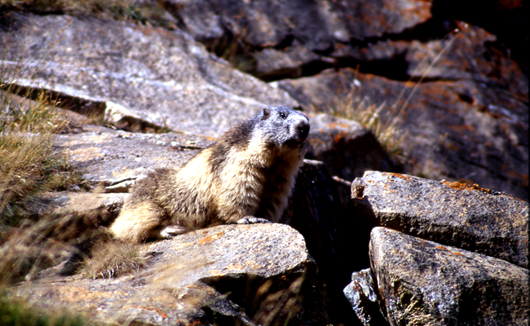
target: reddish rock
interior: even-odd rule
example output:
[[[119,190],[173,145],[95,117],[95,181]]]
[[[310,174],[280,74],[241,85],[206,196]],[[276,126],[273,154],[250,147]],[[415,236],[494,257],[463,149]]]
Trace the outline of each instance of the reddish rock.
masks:
[[[316,107],[324,111],[353,88],[353,95],[375,105],[386,104],[386,109],[380,112],[383,125],[389,125],[394,121],[394,128],[405,132],[405,137],[400,145],[409,161],[406,167],[409,173],[431,178],[478,183],[482,186],[505,192],[524,199],[528,198],[528,79],[524,70],[490,42],[495,40],[494,36],[477,27],[470,26],[462,29],[453,39],[429,42],[425,44],[415,43],[407,50],[403,62],[410,68],[403,73],[413,80],[406,82],[358,72],[348,68],[337,71],[327,71],[314,77],[279,81],[279,87],[285,89],[306,108]],[[447,49],[430,69],[421,61],[426,58],[431,60],[445,48]],[[380,55],[379,50],[373,50],[375,55]]]
[[[56,275],[59,266],[44,271],[37,280],[27,281],[9,289],[10,298],[23,297],[33,309],[39,311],[71,311],[84,316],[92,322],[100,323],[166,325],[190,325],[235,324],[239,325],[284,324],[290,321],[296,324],[328,324],[329,320],[320,300],[322,296],[315,278],[316,264],[307,251],[303,237],[289,226],[278,224],[261,224],[257,225],[225,225],[199,230],[178,236],[173,239],[139,245],[139,255],[145,258],[145,266],[138,271],[112,279],[80,279],[76,277],[61,277]],[[302,311],[301,306],[309,302],[310,309]]]

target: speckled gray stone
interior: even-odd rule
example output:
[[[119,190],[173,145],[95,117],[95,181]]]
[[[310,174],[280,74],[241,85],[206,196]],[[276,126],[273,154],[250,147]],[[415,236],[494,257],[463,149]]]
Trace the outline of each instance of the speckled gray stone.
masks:
[[[423,325],[428,326],[459,325],[528,325],[530,309],[529,270],[499,259],[428,241],[386,228],[378,227],[372,230],[370,244],[371,268],[376,277],[376,284],[387,318],[391,325]]]
[[[528,233],[529,203],[508,195],[497,193],[492,193],[485,189],[469,187],[463,184],[437,181],[402,174],[367,171],[362,178],[357,178],[352,184],[352,213],[356,212],[369,226],[383,226],[426,239],[503,259],[523,267],[528,268]]]
[[[156,325],[171,325],[208,324],[228,322],[232,324],[245,325],[263,324],[263,319],[281,323],[288,319],[298,318],[304,314],[289,317],[289,311],[283,311],[284,307],[294,309],[311,291],[315,292],[309,284],[313,283],[317,267],[306,248],[304,238],[295,230],[287,225],[270,223],[250,225],[223,225],[190,232],[168,240],[144,244],[141,251],[149,256],[147,267],[133,274],[112,279],[80,280],[70,277],[55,277],[52,271],[44,271],[42,279],[22,284],[10,290],[10,294],[26,298],[35,308],[48,309],[61,307],[89,317],[91,321],[109,323],[134,323]],[[325,311],[310,300],[309,308],[324,324],[327,318]],[[312,313],[305,312],[306,317]]]
[[[6,49],[0,63],[5,69],[2,82],[52,91],[66,102],[73,103],[77,110],[90,109],[106,111],[106,117],[118,124],[149,123],[159,127],[166,126],[176,131],[217,137],[235,122],[251,117],[262,107],[267,105],[297,107],[297,103],[284,90],[276,89],[257,79],[231,68],[227,62],[209,54],[203,46],[186,33],[178,29],[171,31],[123,21],[104,21],[88,17],[82,18],[65,15],[39,15],[16,13],[7,17],[3,23],[6,29],[0,28],[0,47]]]

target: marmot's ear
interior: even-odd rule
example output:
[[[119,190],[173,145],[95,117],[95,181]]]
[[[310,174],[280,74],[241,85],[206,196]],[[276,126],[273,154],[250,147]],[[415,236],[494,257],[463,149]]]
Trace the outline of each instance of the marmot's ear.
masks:
[[[270,110],[269,108],[265,108],[262,110],[263,116],[263,118],[266,119],[270,116]]]

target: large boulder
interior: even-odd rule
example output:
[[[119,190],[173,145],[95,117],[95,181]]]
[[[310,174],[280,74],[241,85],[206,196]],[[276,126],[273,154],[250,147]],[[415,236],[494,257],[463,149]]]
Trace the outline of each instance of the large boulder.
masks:
[[[470,187],[465,184],[431,180],[401,174],[367,171],[363,177],[355,180],[352,184],[352,201],[350,205],[352,217],[357,215],[359,223],[368,227],[383,226],[422,238],[499,258],[528,269],[528,235],[529,203],[505,194],[497,193],[478,187]]]
[[[376,287],[383,311],[390,325],[453,325],[457,324],[476,325],[524,325],[528,323],[530,308],[529,273],[528,269],[511,264],[503,260],[421,239],[407,235],[394,230],[379,227],[372,230],[370,245],[371,268],[376,280]]]
[[[235,122],[251,117],[264,106],[273,105],[297,107],[297,102],[290,98],[285,91],[273,88],[262,81],[233,69],[224,61],[207,52],[202,44],[196,42],[185,32],[178,30],[171,31],[132,23],[84,18],[62,15],[37,15],[16,13],[3,17],[0,32],[0,47],[4,49],[0,64],[3,68],[2,83],[7,84],[11,83],[25,88],[20,92],[26,92],[28,88],[48,91],[53,97],[61,100],[63,106],[95,116],[104,116],[119,127],[135,130],[158,129],[168,128],[178,131],[216,137]]]
[[[146,264],[136,272],[116,278],[80,279],[56,276],[57,268],[43,271],[39,279],[21,284],[10,291],[11,295],[25,298],[36,309],[53,309],[62,308],[85,316],[96,322],[113,323],[135,323],[155,325],[175,325],[195,323],[203,324],[226,323],[243,325],[280,324],[287,321],[299,323],[327,323],[327,316],[322,303],[322,293],[315,278],[316,268],[314,261],[308,254],[303,237],[289,226],[278,224],[245,225],[226,225],[199,230],[178,236],[174,239],[141,245],[141,251],[146,258]],[[303,304],[308,304],[306,310],[300,310]]]

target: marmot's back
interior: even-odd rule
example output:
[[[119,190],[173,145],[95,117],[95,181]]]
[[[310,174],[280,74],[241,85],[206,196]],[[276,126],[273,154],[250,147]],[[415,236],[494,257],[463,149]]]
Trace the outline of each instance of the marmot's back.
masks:
[[[180,170],[166,169],[158,169],[137,183],[130,198],[125,203],[121,213],[111,227],[111,232],[119,239],[137,242],[153,237],[159,237],[162,229],[168,225],[177,224],[173,228],[178,233],[188,229],[223,223],[235,223],[247,216],[261,217],[274,222],[278,221],[286,207],[293,188],[296,176],[306,150],[306,139],[309,132],[309,121],[307,117],[293,110],[283,107],[272,107],[264,109],[251,119],[238,124],[223,134],[219,140],[208,147],[192,159]],[[169,235],[163,231],[162,236]]]

